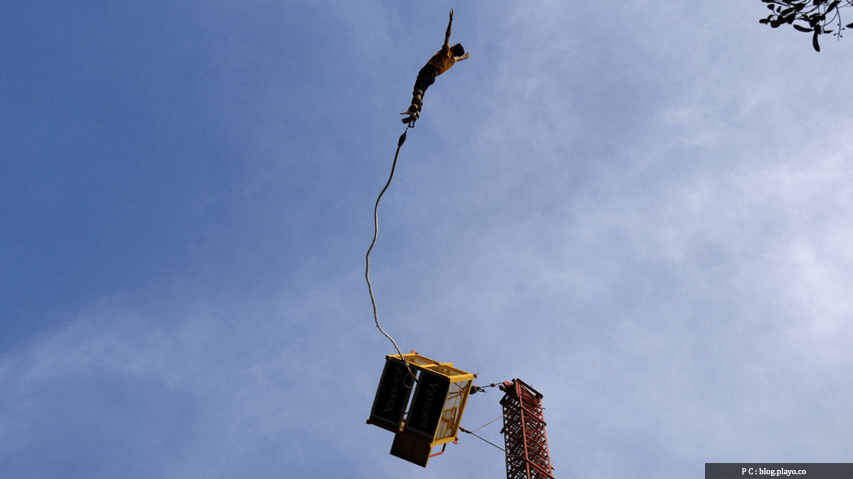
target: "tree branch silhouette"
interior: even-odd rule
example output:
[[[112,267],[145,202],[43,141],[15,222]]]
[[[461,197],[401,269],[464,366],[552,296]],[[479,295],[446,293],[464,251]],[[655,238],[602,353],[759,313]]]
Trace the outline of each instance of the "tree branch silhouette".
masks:
[[[786,24],[801,32],[812,33],[812,44],[814,49],[819,52],[820,48],[818,39],[820,35],[831,34],[840,39],[842,31],[846,28],[853,28],[853,23],[842,25],[841,9],[853,6],[853,0],[762,0],[772,13],[758,22],[770,25],[773,29]]]

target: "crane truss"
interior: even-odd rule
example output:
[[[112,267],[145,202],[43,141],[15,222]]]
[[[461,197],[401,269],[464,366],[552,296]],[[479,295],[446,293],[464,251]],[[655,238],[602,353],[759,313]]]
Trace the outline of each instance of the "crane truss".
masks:
[[[545,423],[543,416],[542,395],[530,386],[519,379],[515,379],[511,382],[505,382],[499,388],[506,393],[501,401],[504,413],[502,430],[505,439],[507,479],[553,479],[553,469],[548,451]]]

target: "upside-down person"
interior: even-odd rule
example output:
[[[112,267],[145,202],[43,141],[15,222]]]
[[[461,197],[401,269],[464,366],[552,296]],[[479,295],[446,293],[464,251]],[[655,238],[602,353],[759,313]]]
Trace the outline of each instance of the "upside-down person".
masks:
[[[410,123],[418,119],[423,103],[423,96],[428,87],[434,83],[436,77],[444,73],[452,67],[458,61],[466,60],[470,56],[459,43],[451,47],[449,43],[453,18],[453,8],[448,15],[450,18],[445,37],[444,43],[441,50],[435,54],[419,72],[417,78],[414,88],[412,103],[408,110],[401,114],[408,116],[402,120],[405,123]]]

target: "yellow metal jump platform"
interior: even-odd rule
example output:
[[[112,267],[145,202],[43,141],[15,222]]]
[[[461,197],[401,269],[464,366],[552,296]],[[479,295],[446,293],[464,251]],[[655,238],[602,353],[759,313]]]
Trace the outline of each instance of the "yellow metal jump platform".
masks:
[[[456,441],[458,430],[475,375],[453,367],[453,363],[442,363],[422,356],[414,352],[403,355],[417,378],[413,378],[400,355],[386,356],[386,363],[377,390],[370,416],[367,422],[395,433],[391,454],[426,468],[433,447]]]

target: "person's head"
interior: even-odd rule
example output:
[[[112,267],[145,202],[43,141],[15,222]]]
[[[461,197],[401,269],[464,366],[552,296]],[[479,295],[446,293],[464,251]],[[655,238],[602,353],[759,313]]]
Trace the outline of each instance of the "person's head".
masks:
[[[463,56],[465,53],[465,51],[461,43],[458,43],[450,48],[453,55],[459,57],[459,56]]]

